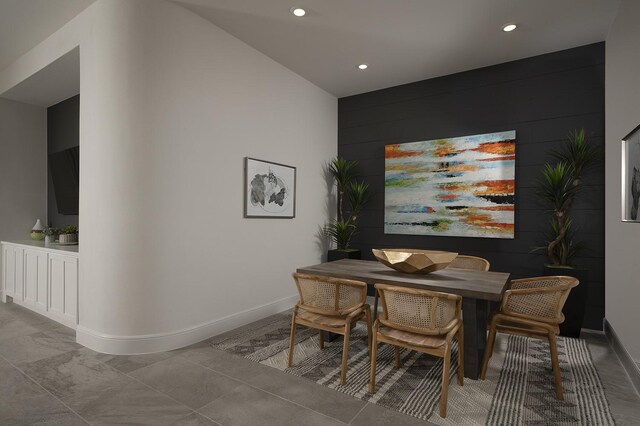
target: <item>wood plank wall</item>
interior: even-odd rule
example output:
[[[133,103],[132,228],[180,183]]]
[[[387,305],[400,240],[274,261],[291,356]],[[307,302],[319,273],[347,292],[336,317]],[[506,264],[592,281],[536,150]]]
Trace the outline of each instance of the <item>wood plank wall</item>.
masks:
[[[591,141],[604,148],[604,96],[605,46],[603,42],[562,51],[339,99],[338,153],[347,159],[358,160],[361,177],[371,184],[374,195],[361,217],[361,229],[353,246],[363,249],[363,259],[374,259],[370,249],[378,247],[401,247],[441,249],[485,257],[491,261],[492,270],[512,272],[514,278],[540,275],[546,258],[529,252],[533,247],[540,244],[547,221],[544,210],[532,193],[544,162],[551,160],[548,152],[564,142],[569,131],[584,127]],[[384,145],[502,131],[516,130],[516,238],[512,240],[430,236],[384,235]],[[586,177],[587,189],[575,206],[575,223],[591,249],[576,260],[577,264],[589,269],[590,278],[585,327],[601,330],[604,311],[604,162]]]

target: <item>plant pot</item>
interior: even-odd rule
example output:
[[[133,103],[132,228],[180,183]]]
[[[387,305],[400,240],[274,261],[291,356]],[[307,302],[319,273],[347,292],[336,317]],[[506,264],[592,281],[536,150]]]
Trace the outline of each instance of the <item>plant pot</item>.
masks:
[[[588,288],[588,270],[562,267],[544,266],[544,275],[561,275],[575,277],[580,281],[578,286],[573,288],[570,292],[562,311],[565,317],[565,321],[560,326],[560,336],[579,338],[583,322],[585,311]]]
[[[45,238],[45,244],[51,244],[55,243],[55,240],[56,236],[54,235],[46,235]]]
[[[59,237],[59,243],[62,244],[70,244],[77,243],[78,241],[78,235],[77,233],[75,234],[60,234]]]
[[[353,249],[341,250],[335,249],[333,250],[329,250],[327,256],[327,261],[329,262],[344,259],[361,259],[361,251],[357,249]]]

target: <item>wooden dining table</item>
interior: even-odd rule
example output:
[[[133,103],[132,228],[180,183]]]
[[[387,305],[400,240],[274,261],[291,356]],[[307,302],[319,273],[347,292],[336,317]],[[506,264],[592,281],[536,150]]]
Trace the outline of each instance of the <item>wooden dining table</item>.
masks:
[[[409,274],[396,271],[376,261],[344,259],[336,261],[298,268],[296,272],[323,276],[350,279],[366,282],[369,295],[375,296],[374,315],[377,315],[377,295],[374,289],[374,284],[381,283],[450,293],[462,296],[463,321],[465,330],[464,337],[464,356],[465,378],[478,379],[486,344],[489,309],[489,302],[500,300],[509,280],[510,274],[502,272],[481,271],[453,268],[447,268],[427,274]]]

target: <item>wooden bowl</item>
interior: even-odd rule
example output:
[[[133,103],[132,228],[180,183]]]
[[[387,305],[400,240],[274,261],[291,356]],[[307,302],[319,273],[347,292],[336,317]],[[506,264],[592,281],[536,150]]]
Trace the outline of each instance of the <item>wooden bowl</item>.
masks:
[[[387,266],[400,272],[416,274],[425,274],[445,268],[457,257],[458,253],[444,251],[411,249],[371,249],[377,260]]]

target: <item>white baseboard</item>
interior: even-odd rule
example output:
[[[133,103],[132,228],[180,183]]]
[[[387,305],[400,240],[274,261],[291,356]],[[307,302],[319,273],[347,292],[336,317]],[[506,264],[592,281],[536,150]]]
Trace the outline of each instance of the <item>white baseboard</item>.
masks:
[[[133,355],[166,351],[181,348],[269,316],[292,308],[299,299],[298,295],[294,295],[266,304],[195,326],[172,332],[149,335],[129,336],[107,335],[87,328],[79,324],[76,329],[76,338],[77,342],[97,352],[118,355]]]
[[[631,381],[635,388],[636,392],[640,395],[640,367],[636,361],[631,356],[624,346],[613,328],[606,318],[603,321],[604,333],[610,345],[613,349],[631,380]]]

